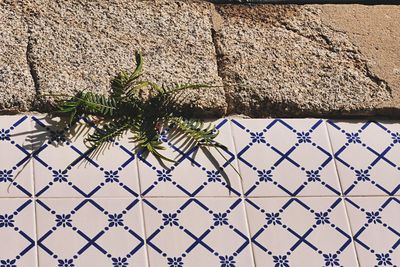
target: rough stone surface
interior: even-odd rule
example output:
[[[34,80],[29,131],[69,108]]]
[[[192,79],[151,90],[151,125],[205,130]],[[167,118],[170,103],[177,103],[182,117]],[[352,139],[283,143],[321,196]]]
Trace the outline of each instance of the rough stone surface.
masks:
[[[134,51],[141,50],[145,59],[145,79],[153,79],[160,83],[185,82],[211,83],[215,85],[224,84],[224,88],[188,92],[181,96],[184,107],[192,107],[197,116],[217,116],[235,114],[256,117],[281,116],[287,117],[306,116],[352,116],[381,115],[400,116],[400,6],[322,5],[214,5],[206,1],[196,0],[95,0],[91,1],[77,0],[68,1],[56,0],[0,0],[0,105],[0,112],[36,110],[46,111],[54,99],[39,97],[48,94],[72,94],[79,90],[108,92],[110,79],[120,71],[134,68]]]
[[[382,103],[382,109],[395,107],[400,108],[400,5],[378,5],[374,6],[358,5],[350,5],[345,8],[339,8],[335,5],[322,5],[318,7],[322,10],[322,18],[323,22],[338,31],[345,32],[350,39],[368,59],[368,64],[371,70],[375,73],[382,79],[386,81],[392,90],[393,101]]]
[[[320,9],[313,6],[276,6],[272,5],[244,6],[223,5],[216,8],[221,18],[217,24],[215,37],[219,59],[219,71],[227,87],[228,112],[240,112],[254,117],[271,116],[316,116],[340,114],[373,114],[376,107],[392,100],[391,90],[388,84],[376,76],[370,69],[366,59],[345,33],[337,31],[322,22]]]
[[[146,73],[143,79],[152,79],[161,84],[199,82],[205,83],[222,84],[218,76],[214,47],[211,35],[210,3],[195,1],[163,0],[151,1],[130,1],[126,0],[108,1],[69,1],[37,0],[31,2],[28,8],[31,18],[32,60],[41,94],[71,94],[82,89],[99,92],[106,92],[109,88],[109,80],[120,71],[134,68],[134,56],[137,49],[144,55]],[[204,115],[210,114],[221,115],[225,113],[226,103],[223,88],[186,92],[182,97],[185,106],[193,106]]]
[[[31,108],[32,101],[35,94],[35,89],[26,59],[26,55],[28,36],[27,26],[22,17],[17,14],[16,10],[6,8],[0,2],[0,23],[1,27],[0,32],[0,110],[11,112],[25,111]]]

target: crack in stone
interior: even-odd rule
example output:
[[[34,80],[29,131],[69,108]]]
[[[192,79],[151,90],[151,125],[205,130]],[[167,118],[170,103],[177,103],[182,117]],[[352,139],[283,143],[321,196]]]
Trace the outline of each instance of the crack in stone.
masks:
[[[228,92],[227,92],[222,73],[223,66],[222,65],[222,56],[220,52],[220,50],[218,46],[217,37],[218,26],[216,24],[215,17],[219,17],[220,16],[214,5],[212,5],[211,10],[211,25],[212,23],[211,34],[212,40],[215,52],[215,56],[217,65],[217,73],[218,77],[220,77],[222,82],[226,106],[226,110],[224,115],[228,114],[230,113],[232,108],[232,104],[228,97]]]
[[[322,33],[318,33],[318,37],[319,37],[326,43],[322,45],[315,36],[309,36],[302,33],[298,30],[291,27],[285,22],[279,21],[279,24],[285,28],[285,29],[298,35],[311,41],[312,41],[331,52],[338,53],[337,49],[335,49],[334,45],[331,40],[328,36]],[[367,59],[359,59],[362,64],[354,64],[358,69],[364,73],[367,78],[368,78],[379,87],[383,86],[385,91],[386,90],[389,94],[392,98],[392,90],[388,83],[384,80],[380,78],[369,69]],[[328,27],[331,31],[347,35],[347,33],[342,32],[332,28],[333,27]],[[358,51],[353,52],[358,55],[362,54]],[[351,57],[347,56],[348,60],[352,60]],[[322,25],[325,26],[327,25]]]
[[[32,58],[33,57],[32,50],[32,40],[30,35],[29,34],[28,39],[26,53],[26,58],[30,73],[33,80],[34,85],[36,94],[36,96],[39,96],[41,94],[40,85],[38,74],[34,62]]]
[[[393,91],[389,84],[384,80],[380,78],[370,70],[370,69],[366,62],[364,62],[365,74],[370,80],[376,84],[381,87],[383,86],[385,90],[389,93],[391,99],[392,97],[393,99]]]
[[[306,35],[302,33],[297,29],[295,29],[291,27],[286,23],[281,21],[278,21],[279,25],[283,26],[286,30],[294,33],[302,37],[314,42],[329,51],[334,52],[338,52],[333,48],[332,43],[328,36],[325,35],[321,33],[318,35],[325,43],[325,45],[320,42],[313,36]]]

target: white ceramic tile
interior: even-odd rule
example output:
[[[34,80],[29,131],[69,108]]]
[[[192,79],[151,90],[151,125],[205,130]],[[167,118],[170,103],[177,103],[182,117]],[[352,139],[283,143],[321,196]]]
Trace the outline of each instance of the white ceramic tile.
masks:
[[[32,197],[33,191],[32,164],[30,160],[31,147],[29,137],[31,128],[30,127],[29,116],[1,116],[0,119],[0,197]]]
[[[242,177],[244,194],[249,197],[264,196],[305,196],[340,195],[340,188],[331,151],[324,120],[310,119],[299,120],[293,119],[250,119],[232,120],[232,126],[240,170]]]
[[[212,266],[223,266],[227,267],[242,266],[253,266],[253,259],[250,247],[244,209],[243,200],[239,198],[151,198],[143,200],[144,206],[145,224],[150,266],[164,267],[178,267],[189,266],[193,267]]]
[[[48,121],[49,117],[39,118],[33,117],[34,129],[41,133],[35,146],[34,165],[35,190],[37,197],[121,197],[138,196],[139,190],[138,186],[137,163],[134,155],[131,149],[135,146],[131,143],[126,136],[107,147],[98,154],[94,154],[87,160],[82,160],[75,164],[71,164],[88,150],[84,142],[85,135],[81,133],[93,132],[93,128],[83,123],[72,130],[68,131],[58,128],[61,123]]]
[[[400,193],[400,123],[359,122],[350,121],[346,122],[328,121],[327,124],[330,137],[335,155],[335,159],[341,184],[345,195],[353,196],[374,195],[394,195]]]
[[[400,266],[400,199],[397,197],[350,197],[346,199],[346,205],[358,256],[361,266]]]
[[[120,198],[106,199],[97,198],[93,199],[59,199],[45,198],[37,201],[37,219],[39,258],[40,266],[71,266],[75,267],[98,266],[136,266],[140,267],[147,266],[144,242],[144,230],[142,222],[141,202],[137,199],[125,199]],[[67,263],[71,265],[61,265]]]
[[[344,205],[341,198],[329,197],[309,197],[305,198],[254,198],[245,200],[248,215],[254,255],[257,266],[277,266],[281,267],[294,266],[307,266],[311,267],[330,266],[358,266],[345,213]]]
[[[9,267],[24,267],[37,266],[35,239],[36,241],[35,232],[34,203],[31,199],[12,198],[14,199],[0,199],[0,266]]]
[[[214,148],[210,148],[210,154],[201,149],[187,149],[182,140],[166,140],[172,136],[166,136],[164,140],[168,148],[162,153],[166,156],[177,161],[174,164],[166,161],[160,162],[154,156],[150,155],[146,158],[139,156],[139,172],[141,189],[144,196],[231,196],[237,196],[241,194],[240,178],[235,172],[238,168],[237,166],[229,121],[225,119],[215,122],[220,131],[216,140],[226,146],[228,151],[221,150],[222,156]],[[232,189],[228,190],[225,178],[229,179]],[[232,164],[236,169],[229,165]]]

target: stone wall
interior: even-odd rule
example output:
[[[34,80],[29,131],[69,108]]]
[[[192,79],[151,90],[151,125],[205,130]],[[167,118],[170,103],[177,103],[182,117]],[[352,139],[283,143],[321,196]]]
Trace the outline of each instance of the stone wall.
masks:
[[[55,99],[44,95],[53,94],[70,95],[79,90],[86,90],[107,93],[110,80],[117,72],[134,67],[134,54],[137,49],[144,54],[146,72],[144,78],[153,79],[162,84],[177,82],[199,82],[224,86],[219,88],[188,92],[181,97],[183,106],[194,110],[198,116],[217,116],[240,114],[255,117],[281,116],[286,117],[319,116],[364,116],[375,115],[398,116],[400,112],[400,6],[322,5],[217,5],[204,1],[174,0],[104,0],[86,1],[82,0],[64,1],[45,0],[13,1],[0,1],[0,38],[0,108],[1,112],[46,111],[52,108]]]

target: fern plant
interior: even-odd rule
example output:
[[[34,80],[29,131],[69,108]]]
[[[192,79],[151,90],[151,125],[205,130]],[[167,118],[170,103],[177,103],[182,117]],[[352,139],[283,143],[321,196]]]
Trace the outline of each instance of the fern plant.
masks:
[[[185,115],[182,109],[175,103],[177,94],[185,90],[207,88],[214,87],[204,84],[175,84],[168,86],[160,86],[153,82],[140,79],[143,71],[143,59],[140,53],[136,53],[136,69],[132,72],[123,71],[111,81],[111,91],[109,95],[105,95],[88,92],[80,92],[58,105],[59,112],[69,115],[69,125],[72,126],[78,122],[81,117],[90,117],[97,124],[94,132],[89,134],[86,138],[88,149],[81,157],[86,157],[91,155],[102,147],[130,132],[132,136],[132,141],[136,143],[138,149],[145,154],[151,153],[158,159],[169,161],[174,161],[163,155],[162,151],[165,147],[162,141],[162,131],[168,129],[169,133],[186,139],[185,143],[206,149],[215,148],[220,155],[225,158],[220,149],[226,149],[225,146],[215,140],[218,134],[216,127],[212,123],[207,124],[197,119],[193,119]],[[224,176],[226,183],[230,188],[230,180]],[[147,91],[147,97],[141,97],[143,91]],[[232,166],[237,173],[236,169]]]

